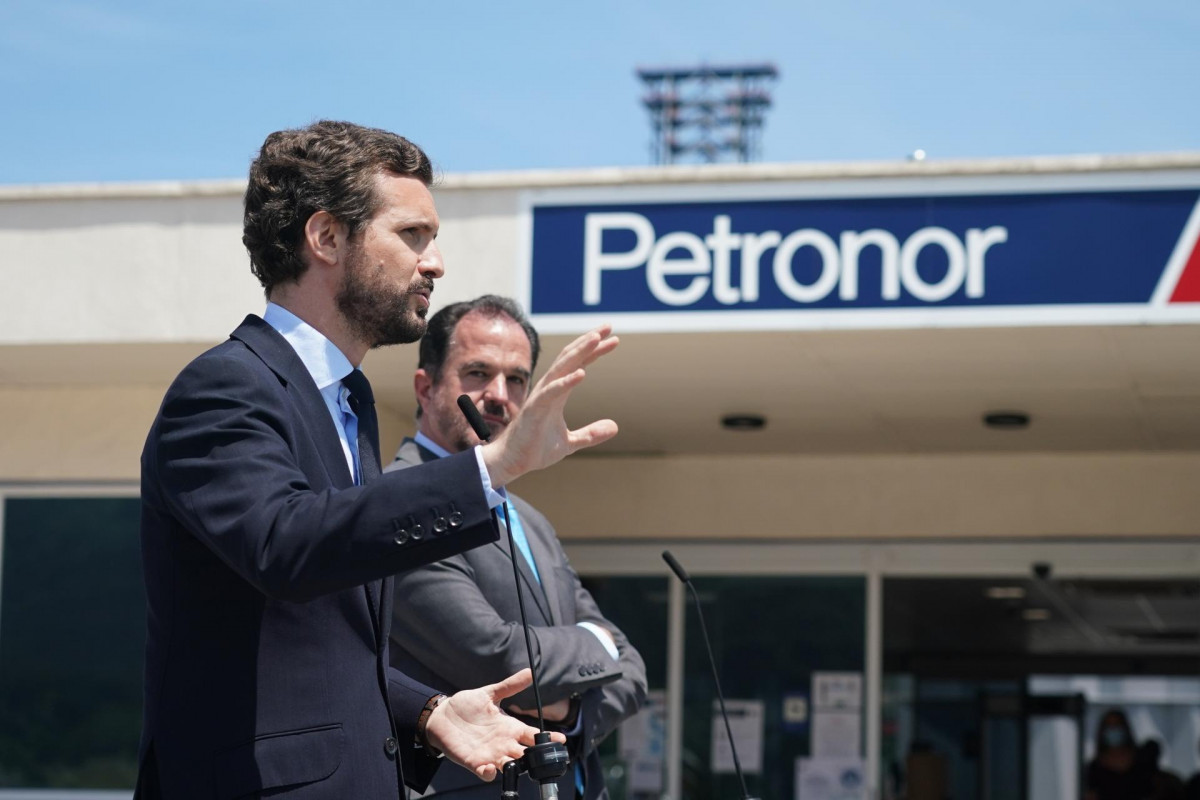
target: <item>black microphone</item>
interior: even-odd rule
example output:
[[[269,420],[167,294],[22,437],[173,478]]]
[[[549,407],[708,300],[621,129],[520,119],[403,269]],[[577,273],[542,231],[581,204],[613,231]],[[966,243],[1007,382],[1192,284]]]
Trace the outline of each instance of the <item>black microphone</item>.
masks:
[[[506,502],[502,506],[509,541],[519,608],[533,681],[532,685],[538,715],[539,731],[535,736],[535,745],[528,748],[520,759],[506,762],[502,770],[501,796],[506,800],[518,800],[518,777],[523,772],[527,772],[539,783],[542,800],[556,800],[558,793],[557,779],[566,773],[569,763],[569,754],[565,746],[552,741],[545,729],[542,703],[523,597],[517,559],[519,552],[514,540],[507,507]],[[458,406],[481,441],[486,442],[491,439],[491,432],[468,394],[462,394],[457,399]]]
[[[490,440],[491,432],[468,394],[462,394],[457,399],[458,406],[481,441],[486,442]]]
[[[663,559],[684,585],[688,587],[694,599],[701,628],[708,655],[719,700],[722,715],[730,744],[732,757],[737,775],[741,784],[743,800],[758,800],[749,794],[738,756],[720,685],[715,661],[703,617],[700,600],[687,572],[669,551],[663,550],[662,555]]]
[[[681,582],[690,586],[690,578],[687,572],[684,568],[674,557],[669,551],[663,551],[662,556],[668,565]]]

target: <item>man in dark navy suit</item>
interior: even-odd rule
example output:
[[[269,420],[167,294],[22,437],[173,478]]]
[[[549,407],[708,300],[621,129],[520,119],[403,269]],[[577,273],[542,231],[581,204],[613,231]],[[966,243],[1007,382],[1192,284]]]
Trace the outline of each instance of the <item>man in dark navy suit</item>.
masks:
[[[148,605],[145,704],[138,797],[399,798],[405,783],[422,790],[443,754],[487,780],[532,742],[535,730],[500,712],[497,704],[528,686],[528,672],[447,698],[389,666],[387,647],[393,604],[391,575],[496,540],[489,508],[502,502],[494,488],[616,434],[615,424],[605,419],[571,432],[563,421],[563,406],[586,366],[618,344],[605,327],[568,344],[531,395],[522,414],[493,442],[416,469],[381,475],[373,396],[358,366],[371,347],[414,341],[423,333],[430,292],[444,270],[435,240],[439,223],[429,188],[433,173],[424,152],[398,135],[345,123],[324,122],[269,135],[253,165],[245,198],[244,241],[269,303],[264,317],[249,316],[227,341],[188,364],[167,392],[142,454],[142,546]]]

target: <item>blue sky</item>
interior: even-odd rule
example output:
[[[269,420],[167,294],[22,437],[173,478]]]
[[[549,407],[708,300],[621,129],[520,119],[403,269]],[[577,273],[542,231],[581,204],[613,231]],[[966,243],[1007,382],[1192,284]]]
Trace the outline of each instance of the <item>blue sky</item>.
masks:
[[[1200,3],[1195,0],[972,2],[848,0],[830,3],[747,0],[679,2],[364,2],[317,3],[304,0],[134,1],[3,0],[0,4],[0,184],[240,177],[266,133],[329,116],[393,129],[420,143],[446,172],[647,164],[651,136],[635,67],[770,60],[781,70],[763,138],[763,161],[892,159],[923,147],[932,158],[1042,154],[1200,150],[1200,109],[1194,84],[1200,73]]]

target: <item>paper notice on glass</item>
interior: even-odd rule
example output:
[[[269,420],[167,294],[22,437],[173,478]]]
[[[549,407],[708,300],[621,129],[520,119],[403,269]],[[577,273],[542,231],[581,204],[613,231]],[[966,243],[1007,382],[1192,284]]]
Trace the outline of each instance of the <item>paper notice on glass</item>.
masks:
[[[861,759],[840,759],[806,758],[797,758],[795,764],[795,800],[867,800],[867,792],[864,763]]]
[[[861,738],[861,713],[857,711],[819,711],[812,716],[811,755],[816,758],[861,758],[860,744]]]
[[[764,722],[764,702],[757,700],[736,700],[726,699],[725,704],[729,719],[729,726],[737,748],[737,753],[743,772],[756,775],[762,771]],[[735,773],[732,751],[718,701],[714,701],[712,720],[712,769],[714,773]]]
[[[625,764],[627,779],[627,793],[631,796],[637,793],[661,794],[664,788],[663,776],[666,733],[665,698],[662,690],[649,691],[644,704],[637,714],[621,723],[618,730],[618,752]]]
[[[812,678],[812,704],[816,710],[856,709],[862,708],[862,674],[855,672],[814,672]]]

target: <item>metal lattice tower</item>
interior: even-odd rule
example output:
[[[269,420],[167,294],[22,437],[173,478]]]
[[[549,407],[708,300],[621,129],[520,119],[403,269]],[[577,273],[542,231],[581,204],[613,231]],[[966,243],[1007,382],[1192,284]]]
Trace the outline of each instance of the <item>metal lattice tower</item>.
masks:
[[[731,153],[741,162],[755,160],[759,154],[764,117],[771,104],[771,97],[766,86],[779,75],[776,67],[769,63],[741,65],[638,69],[637,73],[647,89],[642,102],[650,113],[654,137],[652,156],[656,164],[671,164],[695,158],[704,162],[713,163]]]

